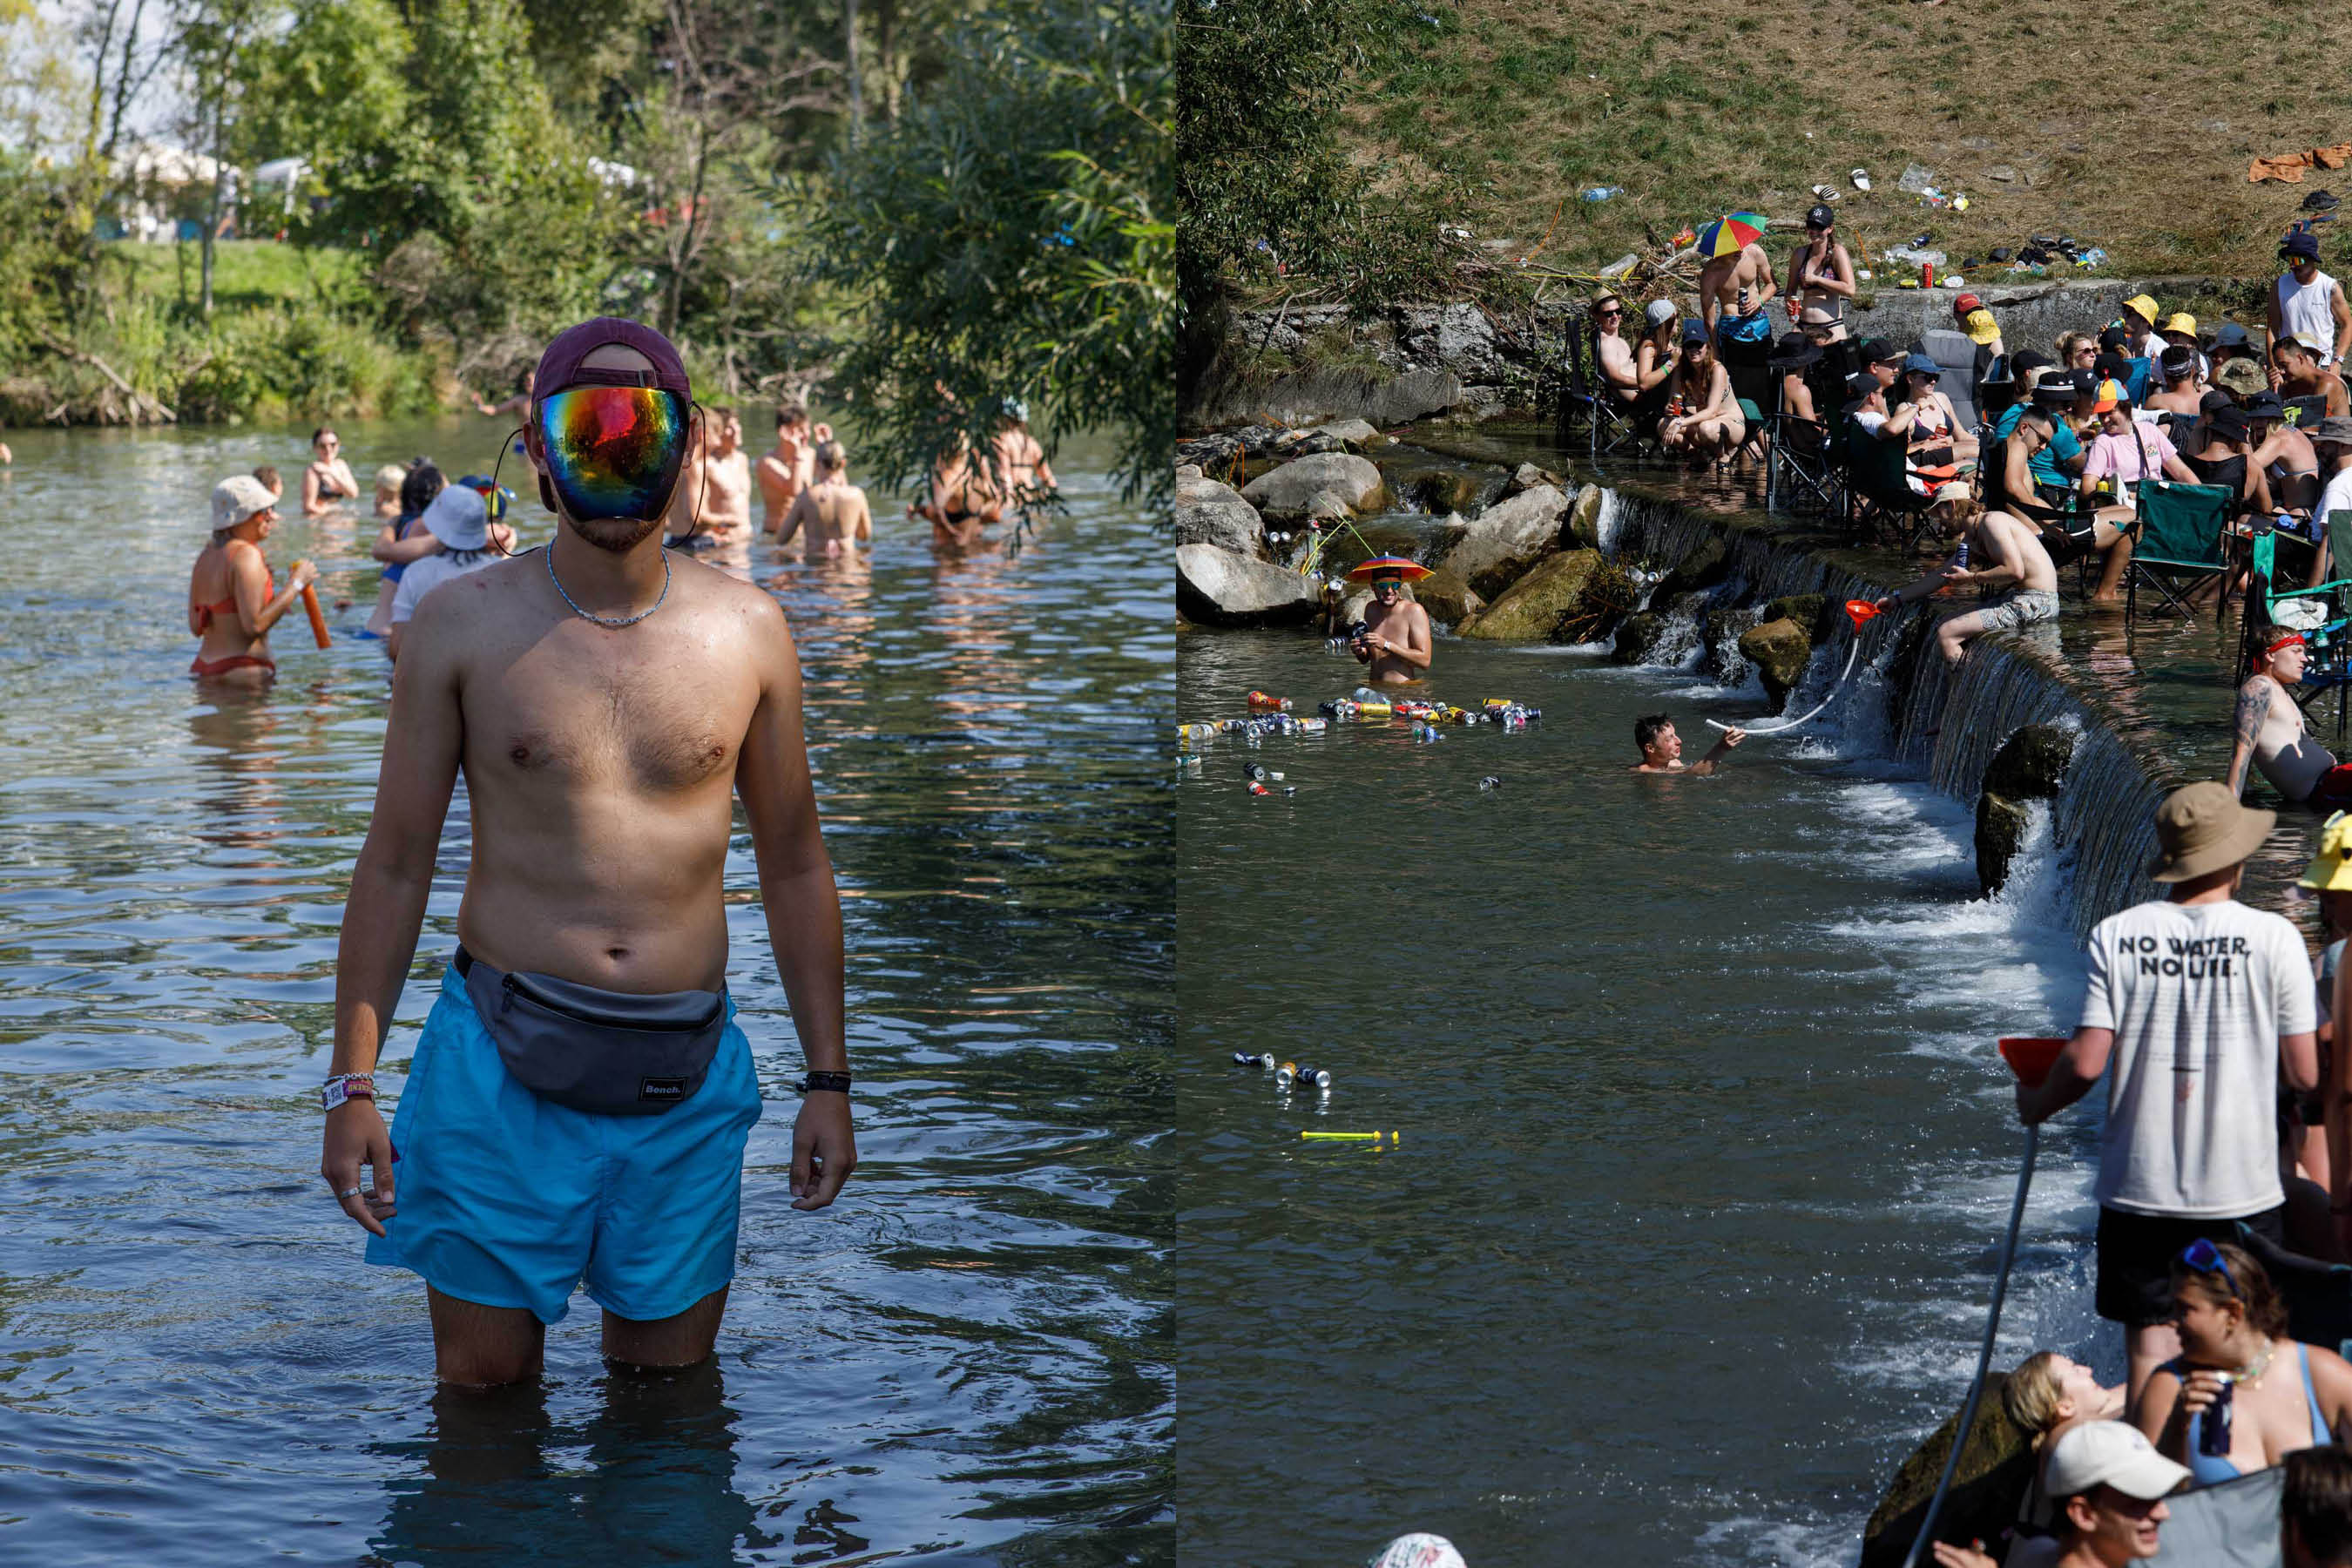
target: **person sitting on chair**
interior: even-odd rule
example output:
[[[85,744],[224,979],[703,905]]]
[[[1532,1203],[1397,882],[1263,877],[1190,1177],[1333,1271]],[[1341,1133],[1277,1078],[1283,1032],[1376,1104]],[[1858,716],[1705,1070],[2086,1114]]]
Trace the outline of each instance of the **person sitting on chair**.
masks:
[[[2286,799],[2326,811],[2352,807],[2352,765],[2342,764],[2309,733],[2302,710],[2288,689],[2301,681],[2306,668],[2307,648],[2301,632],[2274,630],[2253,673],[2240,689],[2236,705],[2233,749],[2225,782],[2233,793],[2242,793],[2249,760]]]

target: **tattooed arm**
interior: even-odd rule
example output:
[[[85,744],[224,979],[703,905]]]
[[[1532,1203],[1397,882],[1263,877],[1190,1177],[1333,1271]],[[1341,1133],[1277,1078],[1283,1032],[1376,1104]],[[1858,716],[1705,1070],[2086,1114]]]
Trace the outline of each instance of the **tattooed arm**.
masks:
[[[2256,674],[2240,689],[2236,706],[2233,750],[2227,777],[2228,786],[2234,795],[2242,792],[2247,765],[2253,756],[2256,742],[2270,709],[2276,683],[2267,675]]]

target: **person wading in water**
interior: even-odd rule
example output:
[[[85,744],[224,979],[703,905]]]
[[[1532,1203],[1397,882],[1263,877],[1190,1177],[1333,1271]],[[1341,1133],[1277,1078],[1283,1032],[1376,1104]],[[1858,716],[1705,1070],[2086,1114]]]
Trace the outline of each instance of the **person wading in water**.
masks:
[[[710,1355],[735,1268],[741,1155],[762,1096],[725,983],[728,952],[721,884],[736,799],[744,806],[779,972],[811,1073],[793,1132],[790,1185],[799,1210],[830,1205],[854,1167],[839,903],[815,809],[803,735],[802,679],[784,614],[765,592],[663,547],[658,528],[687,454],[690,385],[675,347],[643,324],[605,317],[565,331],[541,357],[524,436],[543,502],[560,522],[549,547],[450,581],[418,604],[395,674],[378,794],[343,917],[320,1174],[347,1215],[369,1232],[368,1261],[412,1269],[426,1280],[438,1375],[449,1384],[507,1384],[538,1375],[546,1326],[563,1318],[575,1283],[604,1309],[603,1353],[615,1363],[689,1366]],[[401,994],[435,877],[442,826],[461,766],[471,805],[471,861],[457,921],[459,944],[423,1032],[389,1132],[373,1101],[372,1073]]]

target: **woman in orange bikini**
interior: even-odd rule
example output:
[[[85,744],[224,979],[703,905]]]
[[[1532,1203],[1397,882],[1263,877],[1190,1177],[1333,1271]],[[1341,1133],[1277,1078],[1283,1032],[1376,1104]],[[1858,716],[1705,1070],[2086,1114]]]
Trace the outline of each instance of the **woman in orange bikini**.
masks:
[[[316,579],[315,568],[307,561],[297,561],[290,569],[287,587],[273,596],[273,576],[260,548],[277,519],[269,490],[249,476],[240,475],[222,481],[212,492],[212,542],[198,556],[191,575],[187,624],[202,642],[190,674],[250,685],[267,683],[277,667],[268,654],[267,632],[299,600],[300,589]]]

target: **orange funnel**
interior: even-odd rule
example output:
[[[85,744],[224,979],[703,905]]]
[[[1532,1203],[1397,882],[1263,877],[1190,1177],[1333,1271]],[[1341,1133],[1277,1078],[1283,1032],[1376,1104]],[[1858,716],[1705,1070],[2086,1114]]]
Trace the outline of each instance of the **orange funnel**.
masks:
[[[1998,1039],[1999,1051],[2019,1079],[2028,1087],[2039,1087],[2044,1082],[2061,1052],[2070,1043],[2067,1037],[2010,1037]]]
[[[1858,633],[1864,624],[1878,616],[1881,612],[1875,604],[1868,600],[1855,599],[1845,601],[1843,606],[1845,612],[1853,621]]]

